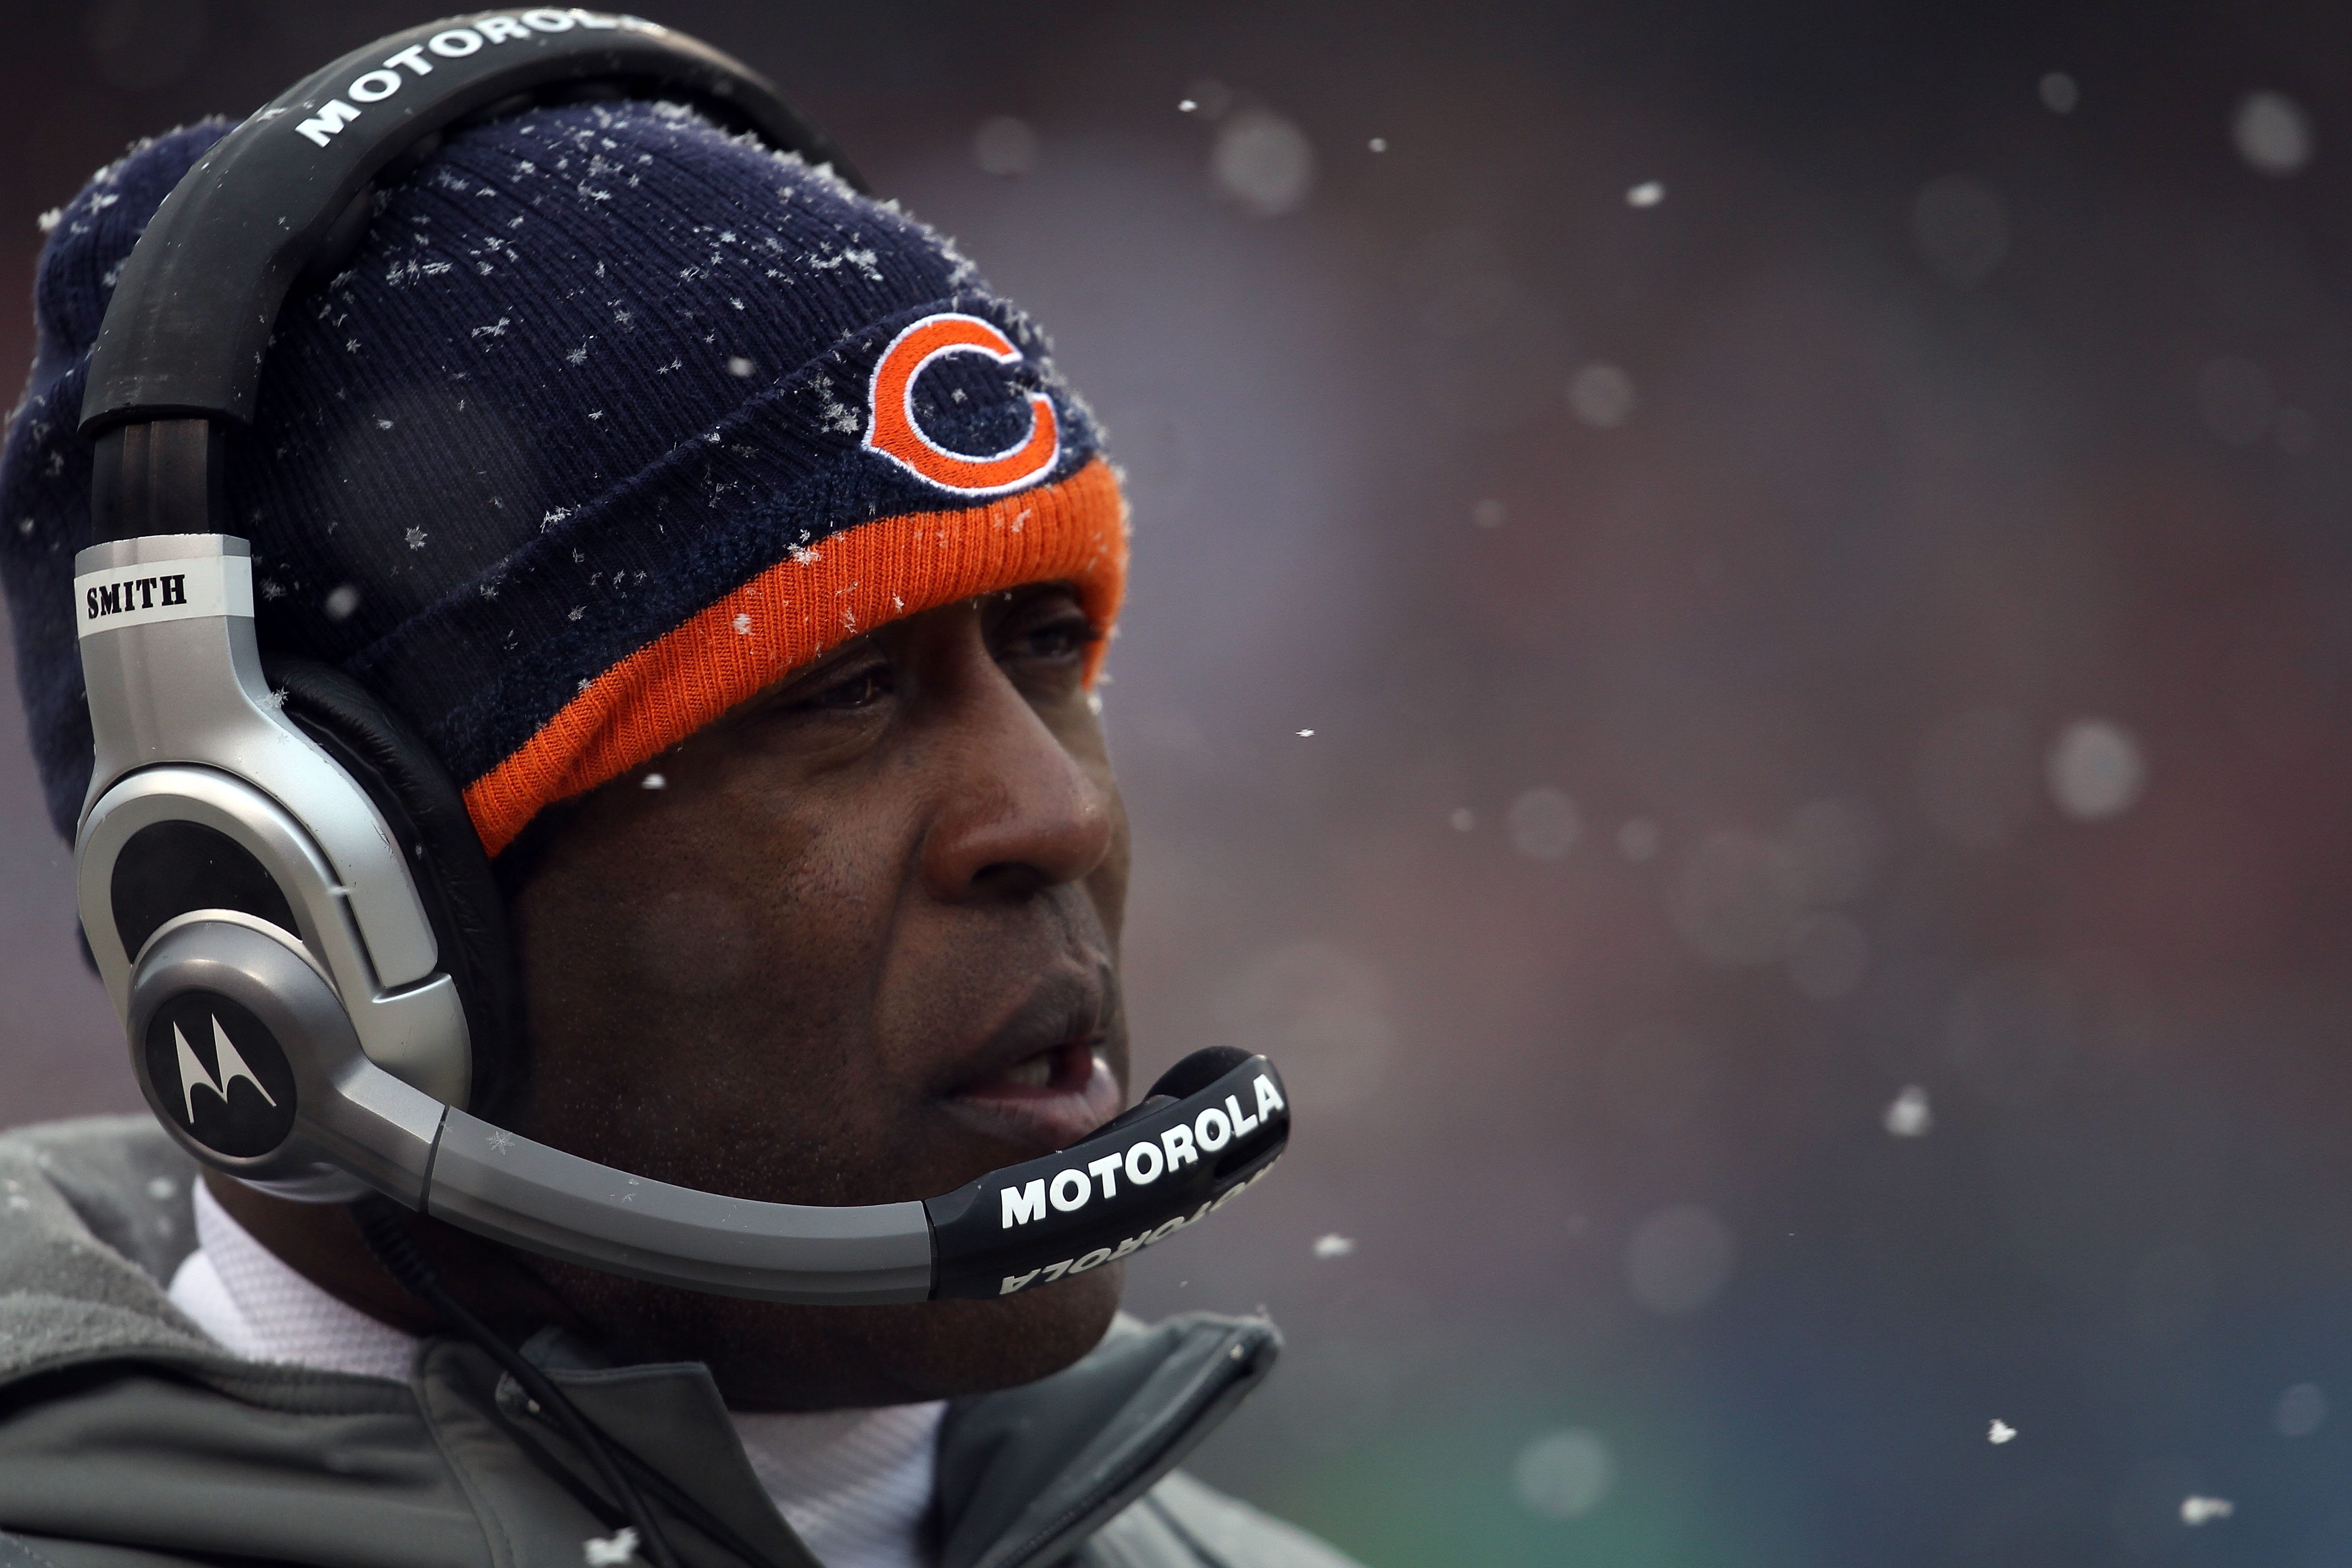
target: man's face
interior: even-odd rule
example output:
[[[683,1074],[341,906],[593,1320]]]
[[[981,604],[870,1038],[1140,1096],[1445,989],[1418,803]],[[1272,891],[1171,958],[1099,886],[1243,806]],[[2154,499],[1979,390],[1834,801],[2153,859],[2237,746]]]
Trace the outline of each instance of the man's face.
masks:
[[[1070,591],[1040,585],[943,607],[880,627],[590,796],[531,868],[511,907],[530,1019],[522,1084],[499,1118],[530,1138],[651,1178],[744,1197],[805,1205],[861,1205],[924,1198],[1074,1142],[1124,1105],[1129,1054],[1116,966],[1129,861],[1126,819],[1081,673],[1095,632]],[[908,1401],[1014,1384],[1057,1370],[1096,1344],[1115,1310],[1121,1280],[1112,1268],[1007,1300],[887,1307],[810,1307],[756,1303],[655,1286],[531,1258],[524,1265],[629,1359],[703,1360],[739,1408],[813,1408]]]

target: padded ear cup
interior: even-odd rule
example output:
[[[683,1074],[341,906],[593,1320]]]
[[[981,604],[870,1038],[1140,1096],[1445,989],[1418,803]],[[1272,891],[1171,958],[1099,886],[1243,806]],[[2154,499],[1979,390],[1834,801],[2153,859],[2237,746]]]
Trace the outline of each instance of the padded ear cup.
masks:
[[[519,994],[503,900],[459,790],[433,752],[399,717],[349,675],[328,664],[294,656],[268,655],[263,669],[270,689],[283,694],[283,712],[362,785],[388,824],[413,869],[415,886],[436,941],[441,966],[457,984],[471,1041],[470,1107],[493,1104],[519,1035]]]

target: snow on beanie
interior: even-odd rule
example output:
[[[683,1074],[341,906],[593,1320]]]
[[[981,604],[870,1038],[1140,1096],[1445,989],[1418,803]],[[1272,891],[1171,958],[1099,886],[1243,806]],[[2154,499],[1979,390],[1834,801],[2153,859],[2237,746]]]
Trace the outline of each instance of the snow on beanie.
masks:
[[[1089,412],[1051,369],[1045,340],[940,235],[833,178],[668,105],[624,101],[530,110],[458,133],[377,201],[366,239],[341,276],[289,300],[271,340],[254,426],[229,436],[226,486],[232,527],[253,542],[260,646],[335,661],[409,720],[456,776],[485,846],[495,855],[547,805],[627,772],[827,648],[888,620],[999,587],[1066,580],[1107,633],[1124,589],[1125,510]],[[70,837],[89,780],[92,750],[69,603],[72,555],[88,541],[91,447],[75,432],[92,344],[121,265],[163,196],[228,127],[217,121],[156,138],[98,175],[54,220],[37,278],[37,363],[0,458],[0,552],[30,730],[53,820]]]

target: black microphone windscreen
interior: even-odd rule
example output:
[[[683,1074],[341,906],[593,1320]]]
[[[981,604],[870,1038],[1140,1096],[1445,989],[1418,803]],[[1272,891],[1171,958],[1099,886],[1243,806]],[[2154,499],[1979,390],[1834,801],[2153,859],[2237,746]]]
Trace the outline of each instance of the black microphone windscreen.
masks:
[[[1236,1066],[1248,1059],[1250,1053],[1236,1047],[1208,1047],[1190,1054],[1166,1070],[1153,1085],[1147,1099],[1160,1096],[1180,1100],[1212,1083]]]

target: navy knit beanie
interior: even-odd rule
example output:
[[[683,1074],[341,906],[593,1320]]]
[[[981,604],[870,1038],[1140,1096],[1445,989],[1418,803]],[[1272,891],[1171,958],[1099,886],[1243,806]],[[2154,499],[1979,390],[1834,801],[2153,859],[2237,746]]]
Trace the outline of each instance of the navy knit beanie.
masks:
[[[1087,408],[1053,374],[1045,340],[941,236],[831,177],[667,104],[614,102],[530,110],[455,135],[404,181],[381,192],[364,243],[341,277],[287,303],[268,352],[255,424],[228,440],[227,491],[234,528],[253,541],[260,646],[334,661],[406,717],[457,777],[486,847],[496,854],[547,805],[627,772],[829,647],[898,616],[1021,582],[1068,581],[1106,633],[1123,591],[1124,509]],[[163,196],[228,127],[216,121],[168,133],[102,172],[56,219],[37,272],[37,360],[0,459],[0,552],[26,709],[53,820],[69,837],[88,784],[92,751],[69,604],[72,554],[89,540],[91,447],[75,432],[92,345],[120,268]]]

